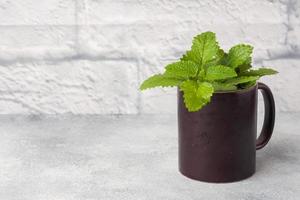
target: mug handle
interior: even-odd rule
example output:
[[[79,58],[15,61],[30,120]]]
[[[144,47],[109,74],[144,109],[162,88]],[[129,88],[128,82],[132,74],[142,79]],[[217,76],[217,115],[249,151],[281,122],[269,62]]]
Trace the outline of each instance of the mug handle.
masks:
[[[262,128],[260,135],[256,141],[256,150],[258,150],[264,147],[269,141],[272,135],[274,127],[275,119],[275,104],[274,100],[273,95],[269,87],[263,83],[258,82],[258,90],[260,90],[263,96],[265,112],[264,116],[264,120]]]

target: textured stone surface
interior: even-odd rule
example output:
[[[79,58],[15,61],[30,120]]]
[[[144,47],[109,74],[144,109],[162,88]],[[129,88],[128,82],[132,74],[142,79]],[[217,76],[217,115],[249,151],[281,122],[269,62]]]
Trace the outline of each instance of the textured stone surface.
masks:
[[[281,73],[276,78],[266,79],[267,83],[272,83],[271,88],[275,90],[279,111],[300,111],[300,105],[296,103],[300,98],[296,86],[300,83],[297,77],[300,60],[300,3],[296,0],[256,0],[252,1],[240,0],[213,1],[209,0],[185,0],[181,1],[169,0],[164,1],[124,0],[113,1],[109,0],[96,1],[92,0],[51,0],[44,2],[35,0],[23,1],[11,1],[5,0],[0,2],[0,79],[1,83],[0,102],[0,114],[16,113],[27,114],[35,113],[46,114],[69,113],[82,114],[163,113],[176,113],[176,89],[159,89],[142,93],[138,91],[138,84],[153,73],[162,71],[164,65],[179,58],[185,50],[189,48],[193,36],[200,32],[208,30],[216,32],[221,44],[225,49],[237,43],[243,42],[253,44],[255,48],[253,59],[257,65],[274,65]],[[87,78],[91,74],[99,80],[94,82]],[[47,76],[51,76],[55,81],[44,82]],[[78,85],[88,86],[74,91]],[[71,87],[65,86],[67,80]],[[55,74],[62,74],[57,79]],[[70,72],[76,71],[76,76]]]
[[[300,179],[300,135],[299,122],[300,116],[299,114],[278,114],[274,134],[269,144],[263,149],[257,152],[257,173],[249,179],[240,182],[228,184],[211,184],[194,181],[184,177],[178,172],[177,163],[177,125],[175,115],[143,115],[115,117],[107,116],[63,116],[52,118],[34,116],[28,117],[0,116],[0,131],[1,135],[0,144],[0,161],[1,165],[0,176],[0,199],[11,200],[51,200],[55,199],[64,200],[131,200],[135,199],[144,200],[195,200],[199,199],[212,200],[298,200],[300,195],[299,183]]]
[[[135,91],[137,86],[137,68],[135,64],[122,61],[117,62],[105,61],[75,61],[71,62],[59,62],[59,64],[52,64],[44,63],[40,65],[30,64],[18,64],[10,66],[0,66],[0,73],[4,75],[0,77],[0,89],[1,93],[0,100],[0,113],[24,113],[37,114],[41,113],[50,114],[55,114],[68,113],[79,114],[83,113],[88,114],[95,114],[96,112],[112,114],[118,114],[137,113],[137,104],[138,98]]]

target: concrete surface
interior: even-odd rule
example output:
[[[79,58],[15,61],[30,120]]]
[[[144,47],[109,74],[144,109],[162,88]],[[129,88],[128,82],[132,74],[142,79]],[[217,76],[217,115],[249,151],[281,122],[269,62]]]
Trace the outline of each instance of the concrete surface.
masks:
[[[178,59],[190,47],[193,36],[201,32],[209,30],[216,32],[221,45],[226,49],[237,43],[249,43],[255,46],[253,58],[256,66],[268,66],[276,68],[281,74],[262,80],[271,86],[277,101],[277,110],[291,112],[300,110],[300,90],[298,90],[300,69],[300,0],[228,0],[224,1],[210,0],[113,0],[12,0],[0,0],[0,114],[122,114],[153,113],[175,113],[174,108],[176,104],[175,89],[146,91],[142,93],[137,90],[142,80],[156,72],[161,72],[166,64]]]
[[[300,195],[300,113],[296,114],[278,114],[274,135],[267,147],[257,153],[257,172],[253,177],[240,182],[229,184],[209,184],[191,180],[179,174],[177,167],[177,127],[175,115],[109,116],[63,116],[57,117],[23,116],[0,116],[0,199],[11,200],[165,200],[286,200],[298,200]]]

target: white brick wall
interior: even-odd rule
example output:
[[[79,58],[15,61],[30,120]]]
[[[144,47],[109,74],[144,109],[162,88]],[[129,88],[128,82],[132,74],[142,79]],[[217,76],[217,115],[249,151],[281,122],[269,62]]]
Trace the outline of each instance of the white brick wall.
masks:
[[[154,72],[162,71],[164,65],[179,58],[184,51],[191,46],[192,37],[198,33],[209,30],[216,32],[222,46],[226,48],[236,43],[243,42],[250,43],[255,46],[254,59],[256,64],[261,65],[271,66],[279,70],[281,74],[263,80],[273,89],[277,104],[277,110],[290,112],[295,111],[300,111],[300,90],[300,0],[232,0],[222,1],[200,0],[151,0],[49,0],[45,1],[35,0],[0,0],[0,114],[58,114],[63,113],[86,114],[125,114],[148,113],[176,113],[176,89],[158,89],[141,93],[137,90],[139,83]]]

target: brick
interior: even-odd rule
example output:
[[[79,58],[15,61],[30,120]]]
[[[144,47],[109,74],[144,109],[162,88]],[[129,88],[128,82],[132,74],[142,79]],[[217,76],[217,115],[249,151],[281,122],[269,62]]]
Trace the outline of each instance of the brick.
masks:
[[[20,0],[12,1],[5,0],[0,3],[0,25],[54,25],[70,24],[74,25],[76,23],[75,0],[63,0],[65,1],[57,0],[49,0],[45,1],[33,0],[28,0],[24,1]]]
[[[131,23],[139,21],[149,22],[150,21],[156,21],[160,22],[161,20],[180,21],[192,21],[194,20],[199,21],[203,24],[230,23],[234,21],[240,21],[250,23],[256,23],[258,18],[262,23],[282,23],[282,4],[277,1],[258,1],[260,0],[250,1],[245,0],[237,1],[232,0],[228,1],[213,1],[207,0],[203,1],[191,0],[177,1],[173,0],[167,1],[161,1],[157,0],[151,1],[141,1],[137,2],[133,1],[112,1],[106,0],[100,1],[86,0],[87,6],[86,12],[88,16],[89,23],[94,24],[114,24]]]
[[[287,35],[287,43],[296,54],[300,57],[300,2],[298,1],[291,1],[291,4],[289,12],[289,29]]]
[[[0,58],[0,64],[8,64],[18,62],[30,62],[40,60],[44,61],[55,60],[55,61],[64,60],[72,58],[76,56],[76,32],[74,27],[66,26],[56,26],[52,27],[44,26],[28,26],[0,26],[0,47],[1,51]]]
[[[55,47],[75,44],[76,36],[76,32],[75,27],[69,26],[37,26],[29,25],[25,26],[21,25],[17,25],[13,26],[0,26],[0,46],[7,48],[14,48],[16,49],[32,47],[39,47],[43,46],[48,47]]]
[[[137,92],[136,79],[137,75],[136,68],[134,64],[122,61],[118,62],[106,61],[98,62],[76,61],[74,62],[64,62],[59,64],[39,63],[16,64],[8,67],[4,66],[0,67],[0,101],[0,105],[8,105],[13,113],[54,114],[62,114],[66,113],[79,114],[104,114],[137,113]],[[1,114],[10,114],[10,109],[0,107]]]

